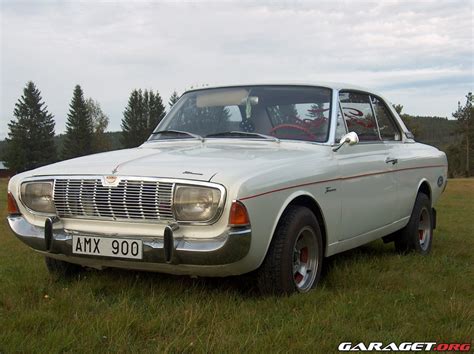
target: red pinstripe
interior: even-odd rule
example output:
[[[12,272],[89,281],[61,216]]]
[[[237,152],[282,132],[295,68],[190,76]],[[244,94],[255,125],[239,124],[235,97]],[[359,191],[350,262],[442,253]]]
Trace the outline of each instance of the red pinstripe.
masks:
[[[238,199],[242,201],[250,199],[277,192],[300,187],[311,185],[324,183],[341,180],[346,180],[364,177],[375,175],[391,173],[402,171],[419,169],[441,167],[446,167],[446,165],[430,165],[428,166],[423,166],[404,168],[399,169],[395,170],[374,172],[370,173],[355,175],[354,176],[342,177],[330,179],[318,181],[305,183],[277,189],[257,194],[242,198]]]

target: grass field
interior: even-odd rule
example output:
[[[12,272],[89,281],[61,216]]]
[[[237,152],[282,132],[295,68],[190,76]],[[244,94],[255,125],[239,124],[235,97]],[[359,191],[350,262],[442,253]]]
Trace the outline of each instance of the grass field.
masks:
[[[0,353],[21,352],[155,352],[295,352],[300,351],[321,353],[336,352],[340,341],[364,342],[377,341],[398,343],[408,341],[471,342],[474,334],[474,180],[450,180],[446,191],[438,205],[438,226],[431,255],[425,258],[416,255],[398,256],[391,245],[377,241],[360,248],[332,257],[326,261],[323,277],[318,289],[306,294],[282,298],[257,296],[247,278],[215,279],[195,279],[155,274],[112,270],[86,272],[81,279],[55,282],[47,274],[42,257],[34,253],[14,237],[6,224],[6,180],[0,182],[1,221],[0,226]]]

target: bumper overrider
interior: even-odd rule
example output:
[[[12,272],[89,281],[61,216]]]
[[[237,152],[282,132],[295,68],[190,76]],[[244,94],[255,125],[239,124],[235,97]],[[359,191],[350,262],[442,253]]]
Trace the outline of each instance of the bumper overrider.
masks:
[[[50,257],[96,267],[109,266],[123,267],[147,270],[154,270],[153,264],[162,265],[169,267],[175,265],[216,266],[229,264],[239,261],[247,255],[250,249],[251,239],[251,227],[228,228],[221,234],[209,238],[175,237],[174,232],[180,227],[176,224],[171,224],[165,227],[163,235],[155,237],[131,235],[129,236],[123,235],[119,237],[141,240],[143,244],[143,259],[123,260],[103,256],[74,254],[72,249],[73,235],[82,235],[104,237],[118,237],[114,235],[85,233],[64,228],[60,219],[56,217],[46,219],[44,228],[29,223],[22,215],[12,215],[7,218],[11,228],[18,238],[32,248]],[[157,267],[158,271],[163,267]]]

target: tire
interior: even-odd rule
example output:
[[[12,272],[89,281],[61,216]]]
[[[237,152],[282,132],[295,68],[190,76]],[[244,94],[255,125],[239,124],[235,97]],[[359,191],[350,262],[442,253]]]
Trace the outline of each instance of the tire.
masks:
[[[318,221],[312,211],[306,207],[290,206],[285,212],[280,220],[263,263],[257,271],[257,282],[259,290],[264,294],[287,295],[297,292],[306,292],[315,287],[319,280],[321,272],[323,256],[322,237]]]
[[[46,266],[50,274],[59,279],[68,279],[73,277],[77,275],[85,269],[82,266],[75,264],[55,259],[49,257],[45,257]]]
[[[433,218],[431,204],[429,197],[423,193],[418,193],[413,210],[408,224],[401,230],[400,230],[395,238],[395,247],[398,253],[405,254],[411,252],[415,252],[425,256],[431,252],[433,236]]]

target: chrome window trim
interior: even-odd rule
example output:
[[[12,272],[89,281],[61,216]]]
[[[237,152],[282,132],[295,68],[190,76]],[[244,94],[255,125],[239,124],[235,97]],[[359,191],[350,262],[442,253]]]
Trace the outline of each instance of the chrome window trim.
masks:
[[[300,88],[321,89],[325,89],[330,91],[329,113],[328,118],[328,127],[325,140],[323,141],[310,141],[294,139],[280,139],[280,141],[289,141],[304,142],[314,144],[331,145],[331,139],[334,139],[332,131],[333,131],[333,116],[335,97],[337,97],[337,90],[329,85],[296,84],[270,84],[260,84],[238,85],[229,85],[210,87],[203,87],[187,90],[180,97],[180,99],[189,93],[194,93],[199,91],[229,89],[252,87],[291,87]],[[177,109],[177,104],[175,104],[170,111],[163,118],[154,130],[153,132],[158,131],[160,126],[166,122],[167,118],[172,112],[173,110]],[[154,135],[152,133],[147,140],[141,145],[154,142],[171,140],[172,141],[176,141],[179,139],[167,139],[161,140],[157,139],[155,140],[150,138]],[[193,141],[197,139],[187,138],[179,138],[181,140]],[[216,140],[220,138],[212,138]],[[259,139],[251,139],[255,141]],[[262,139],[262,141],[266,141],[266,139]],[[206,140],[210,138],[205,138]]]
[[[335,126],[334,131],[334,136],[332,139],[332,141],[331,146],[335,146],[339,145],[339,141],[336,140],[336,136],[338,113],[340,112],[344,126],[345,130],[345,134],[349,133],[349,132],[342,108],[342,106],[340,102],[338,92],[337,95],[337,103],[336,112],[334,113],[335,119],[333,126],[334,125]]]
[[[384,141],[383,140],[381,136],[380,129],[377,117],[372,101],[372,96],[370,95],[368,95],[369,99],[369,101],[373,116],[376,123],[377,129],[377,133],[380,141]]]
[[[370,94],[370,100],[372,107],[373,107],[372,98],[376,98],[379,102],[381,102],[388,114],[388,119],[393,125],[395,131],[399,133],[400,139],[398,140],[386,140],[382,138],[380,133],[380,129],[378,127],[380,137],[381,140],[389,142],[393,141],[397,142],[398,141],[402,141],[402,134],[403,130],[399,126],[398,122],[393,115],[393,114],[385,101],[385,100],[378,96],[373,94]],[[375,111],[373,108],[374,115],[376,117],[377,123],[378,121]],[[377,125],[378,126],[378,122]]]
[[[146,177],[122,175],[115,175],[122,179],[138,181],[152,182],[173,183],[172,205],[173,215],[173,220],[157,220],[123,219],[110,217],[74,216],[63,217],[63,219],[74,219],[91,220],[135,223],[150,224],[162,224],[177,223],[183,225],[196,225],[200,226],[211,225],[217,222],[222,215],[225,206],[226,196],[226,190],[224,186],[218,183],[175,178]],[[174,212],[174,190],[178,184],[180,185],[205,187],[218,189],[221,194],[217,210],[215,216],[208,221],[203,222],[189,221],[182,221],[176,220],[176,216]],[[105,175],[55,175],[53,176],[39,176],[27,177],[19,183],[18,190],[19,199],[24,207],[33,215],[46,216],[53,216],[58,214],[41,213],[29,209],[21,199],[21,185],[25,183],[34,182],[42,182],[53,181],[53,201],[54,199],[54,186],[56,179],[69,179],[73,180],[88,179],[102,179]]]
[[[340,101],[340,94],[343,93],[353,93],[363,95],[367,95],[369,102],[370,108],[374,118],[374,120],[376,124],[377,132],[376,132],[379,139],[379,140],[375,141],[369,140],[362,140],[357,144],[362,143],[379,143],[384,141],[381,139],[380,132],[378,122],[376,118],[375,112],[371,101],[371,95],[369,92],[358,90],[346,89],[342,89],[338,91],[338,100],[342,110],[342,104]],[[342,111],[343,116],[344,118],[344,111]],[[345,117],[344,120],[345,122]]]
[[[371,97],[374,97],[381,101],[389,113],[390,118],[396,129],[400,134],[400,140],[380,140],[380,142],[388,141],[389,142],[406,142],[405,139],[414,139],[407,136],[406,137],[406,133],[409,132],[402,129],[398,120],[394,115],[392,111],[393,107],[390,107],[390,104],[384,99],[380,96],[371,92],[359,89],[341,88],[337,92],[339,100],[339,94],[346,92],[351,92],[369,95],[369,99],[372,107]],[[361,141],[358,143],[366,143],[367,142]],[[374,113],[374,119],[375,117],[375,111]],[[337,142],[334,143],[337,145]],[[378,127],[378,120],[377,123]],[[401,116],[400,119],[401,121]]]

